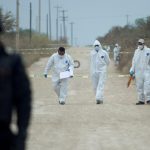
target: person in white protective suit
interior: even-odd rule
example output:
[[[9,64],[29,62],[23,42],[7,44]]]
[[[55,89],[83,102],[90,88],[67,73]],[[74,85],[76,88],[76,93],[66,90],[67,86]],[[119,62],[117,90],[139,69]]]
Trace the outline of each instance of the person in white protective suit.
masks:
[[[139,39],[138,42],[138,47],[135,51],[132,61],[132,67],[130,69],[130,76],[135,77],[136,86],[138,94],[138,103],[137,101],[136,105],[141,105],[145,104],[145,101],[147,101],[147,104],[150,104],[150,49],[145,46],[144,43],[144,39]]]
[[[116,42],[114,49],[113,48],[114,59],[115,65],[118,65],[119,63],[120,55],[119,57],[120,51],[120,47]]]
[[[109,54],[111,50],[110,46],[108,46],[107,49],[108,54]]]
[[[104,85],[106,80],[107,68],[108,64],[109,66],[110,60],[108,53],[104,50],[103,50],[101,45],[99,41],[97,39],[94,43],[94,48],[91,52],[91,71],[90,69],[91,77],[94,89],[96,96],[96,103],[99,104],[103,104],[103,99]]]
[[[73,77],[74,62],[70,55],[69,56],[66,52],[65,54],[65,48],[63,47],[59,47],[58,52],[53,54],[49,59],[45,68],[44,75],[47,78],[48,71],[53,68],[52,81],[54,89],[57,95],[59,100],[59,104],[65,105],[66,96],[67,98],[67,93],[68,81],[70,77]],[[66,71],[72,74],[68,77],[61,78],[60,75],[61,73],[66,72]]]

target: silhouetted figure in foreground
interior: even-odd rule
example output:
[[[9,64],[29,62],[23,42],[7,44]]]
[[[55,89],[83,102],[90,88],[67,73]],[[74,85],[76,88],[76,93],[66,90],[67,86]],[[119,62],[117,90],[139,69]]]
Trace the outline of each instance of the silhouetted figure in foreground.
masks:
[[[23,64],[20,56],[16,54],[8,54],[5,50],[5,48],[2,42],[0,40],[0,150],[25,150],[25,143],[27,136],[27,131],[30,119],[31,109],[31,95],[30,84],[28,78],[26,74],[24,65]],[[10,127],[12,123],[16,125],[17,127],[17,132],[13,133]],[[0,34],[3,30],[1,18],[0,17]],[[12,118],[16,118],[14,119],[12,121]]]

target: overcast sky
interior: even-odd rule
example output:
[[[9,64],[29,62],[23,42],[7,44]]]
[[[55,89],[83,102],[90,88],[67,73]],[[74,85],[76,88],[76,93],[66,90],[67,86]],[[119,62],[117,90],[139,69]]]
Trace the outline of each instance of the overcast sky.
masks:
[[[71,27],[70,22],[74,22],[73,29],[74,27],[74,45],[82,45],[93,44],[94,40],[99,36],[103,36],[114,26],[123,26],[127,24],[127,15],[129,15],[128,20],[130,24],[134,24],[135,19],[139,18],[144,17],[150,16],[150,0],[51,0],[51,4],[52,26],[52,39],[56,39],[56,7],[58,4],[61,8],[61,10],[66,10],[65,14],[68,18],[66,23],[67,35],[70,43],[71,31]],[[32,2],[33,15],[32,16],[33,18],[32,29],[37,30],[38,6],[39,0],[20,0],[20,28],[29,28],[29,3]],[[48,13],[48,0],[41,0],[41,31],[46,33],[46,16]],[[7,11],[12,11],[15,18],[16,14],[16,0],[0,0],[0,7],[2,7],[5,13]],[[60,12],[59,15],[62,16],[62,12]],[[59,23],[62,23],[61,18]],[[58,30],[60,31],[60,26]]]

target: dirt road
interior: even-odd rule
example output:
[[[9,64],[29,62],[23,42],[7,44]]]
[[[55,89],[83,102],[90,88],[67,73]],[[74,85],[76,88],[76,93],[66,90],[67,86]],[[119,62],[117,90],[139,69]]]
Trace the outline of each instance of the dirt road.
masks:
[[[137,106],[135,105],[137,93],[133,84],[128,90],[126,87],[126,83],[128,78],[121,75],[116,70],[112,61],[108,70],[108,76],[105,88],[104,99],[104,105],[96,105],[94,94],[89,75],[89,58],[90,48],[73,48],[66,51],[72,55],[74,59],[78,59],[81,63],[81,67],[74,71],[75,77],[70,80],[68,96],[66,105],[59,105],[55,94],[51,85],[51,78],[46,79],[42,77],[43,70],[48,58],[45,58],[34,64],[29,69],[29,73],[31,78],[33,90],[33,96],[34,100],[33,105],[33,110],[32,123],[30,127],[28,143],[28,150],[150,150],[150,106],[147,105],[143,106]]]

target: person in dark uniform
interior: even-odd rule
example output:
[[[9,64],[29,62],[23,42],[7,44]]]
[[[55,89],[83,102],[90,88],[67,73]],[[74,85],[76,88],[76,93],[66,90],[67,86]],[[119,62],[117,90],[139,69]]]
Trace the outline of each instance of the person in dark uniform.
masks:
[[[27,132],[30,121],[31,111],[31,94],[30,83],[26,73],[24,65],[23,65],[21,57],[17,54],[8,54],[6,51],[4,46],[2,42],[0,40],[0,150],[25,150],[25,144],[27,136]],[[11,129],[11,124],[16,124],[17,128],[17,132],[14,133]],[[3,29],[1,17],[0,18],[0,33],[2,33]],[[12,119],[12,118],[16,118],[17,119]]]

